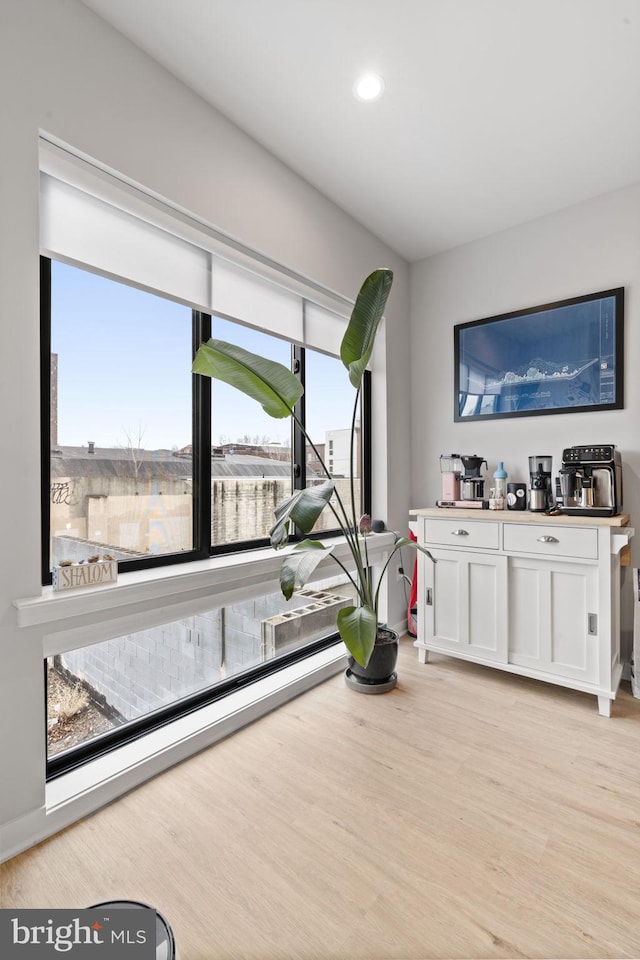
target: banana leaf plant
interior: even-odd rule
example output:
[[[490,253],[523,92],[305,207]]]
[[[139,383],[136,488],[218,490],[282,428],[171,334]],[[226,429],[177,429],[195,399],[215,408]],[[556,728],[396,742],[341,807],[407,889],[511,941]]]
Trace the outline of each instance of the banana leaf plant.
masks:
[[[433,559],[430,553],[406,537],[396,536],[394,545],[375,583],[368,557],[367,537],[372,536],[369,516],[357,517],[353,468],[357,414],[363,376],[373,350],[377,331],[393,281],[393,271],[381,267],[369,275],[361,286],[341,345],[340,356],[355,392],[351,431],[350,503],[343,501],[325,464],[296,414],[295,407],[304,390],[298,378],[286,367],[224,341],[212,339],[198,348],[192,367],[193,372],[220,380],[238,389],[261,404],[266,413],[275,418],[293,418],[316,455],[326,476],[322,483],[295,492],[281,502],[275,511],[275,521],[270,531],[271,545],[278,550],[288,545],[290,529],[298,528],[306,535],[311,533],[321,513],[327,508],[331,511],[350,549],[353,563],[348,565],[333,555],[333,545],[308,538],[296,544],[284,557],[280,574],[280,586],[287,600],[310,579],[319,564],[328,557],[340,566],[357,591],[357,605],[344,607],[337,613],[337,629],[349,652],[362,667],[366,667],[374,648],[378,626],[378,610],[381,584],[394,554],[403,547],[419,549]]]

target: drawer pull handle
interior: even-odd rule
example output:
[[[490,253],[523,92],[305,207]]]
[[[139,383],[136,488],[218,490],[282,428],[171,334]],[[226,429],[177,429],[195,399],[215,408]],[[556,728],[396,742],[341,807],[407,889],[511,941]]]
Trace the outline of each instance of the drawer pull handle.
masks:
[[[538,542],[545,543],[559,543],[559,540],[553,536],[545,535],[538,538]]]
[[[457,536],[467,536],[469,535],[468,531],[467,531],[463,529],[457,529],[452,531],[452,535]]]

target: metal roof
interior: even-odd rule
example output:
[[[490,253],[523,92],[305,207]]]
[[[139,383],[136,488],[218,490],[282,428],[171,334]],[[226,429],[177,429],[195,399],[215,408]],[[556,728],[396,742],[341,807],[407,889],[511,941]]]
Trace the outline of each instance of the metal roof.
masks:
[[[125,448],[107,448],[95,447],[92,453],[85,447],[59,446],[51,450],[51,474],[52,478],[65,477],[103,477],[149,479],[190,479],[192,475],[192,456],[176,454],[169,450],[133,450]],[[211,472],[213,478],[264,478],[287,477],[291,475],[291,462],[253,455],[234,454],[223,457],[211,457]]]

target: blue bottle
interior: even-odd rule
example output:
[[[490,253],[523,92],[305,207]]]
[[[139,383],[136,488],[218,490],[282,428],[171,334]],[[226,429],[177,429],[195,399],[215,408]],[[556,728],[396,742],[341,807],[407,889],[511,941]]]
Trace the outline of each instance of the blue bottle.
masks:
[[[507,479],[508,475],[504,468],[504,463],[500,461],[496,470],[493,475],[493,483],[494,497],[497,499],[501,498],[506,500],[507,490]]]

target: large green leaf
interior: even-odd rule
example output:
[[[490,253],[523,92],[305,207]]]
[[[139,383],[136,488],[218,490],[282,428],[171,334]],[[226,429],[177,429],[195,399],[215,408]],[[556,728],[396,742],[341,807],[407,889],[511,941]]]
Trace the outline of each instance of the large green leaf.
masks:
[[[307,539],[295,546],[283,561],[280,574],[280,584],[282,592],[287,600],[291,599],[295,589],[303,587],[320,562],[332,553],[333,547],[325,547],[321,542]]]
[[[281,364],[264,358],[224,341],[212,339],[198,348],[192,367],[193,372],[211,377],[226,382],[260,403],[267,414],[275,418],[282,418],[290,416],[295,405],[303,393],[303,388],[298,378],[294,376],[288,368]]]
[[[318,518],[331,498],[334,490],[334,484],[332,480],[327,480],[320,484],[297,491],[291,496],[282,501],[275,510],[276,521],[270,530],[270,538],[272,547],[278,549],[286,545],[288,541],[290,523],[295,524],[306,534],[311,532]]]
[[[349,606],[339,611],[337,615],[337,624],[340,635],[351,655],[362,667],[366,667],[373,651],[377,634],[377,618],[374,612],[370,607],[364,606],[357,607]]]
[[[350,381],[355,388],[359,388],[373,349],[378,326],[383,314],[393,279],[392,270],[380,267],[366,278],[358,294],[347,329],[342,340],[340,355],[344,366],[348,369]]]

